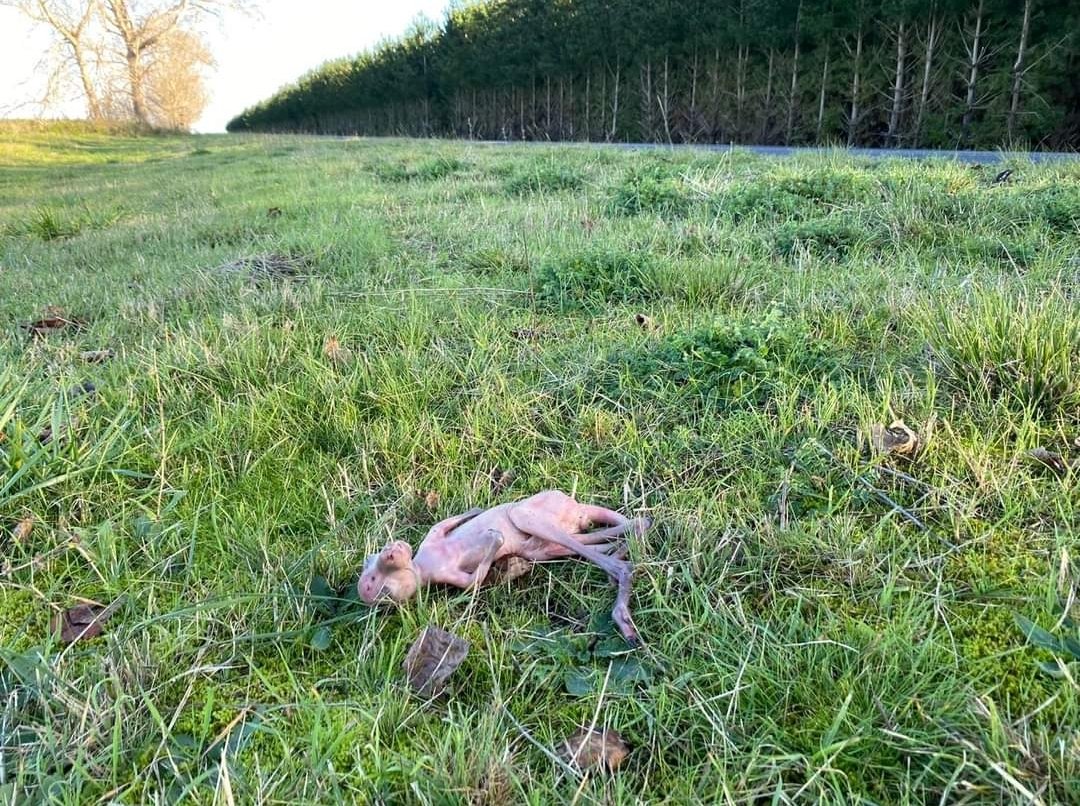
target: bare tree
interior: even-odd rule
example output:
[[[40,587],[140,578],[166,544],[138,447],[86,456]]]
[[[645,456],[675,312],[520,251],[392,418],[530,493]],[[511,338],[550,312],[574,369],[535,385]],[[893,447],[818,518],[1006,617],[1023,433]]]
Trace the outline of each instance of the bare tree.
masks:
[[[88,117],[92,120],[99,120],[104,116],[99,93],[94,81],[95,46],[91,41],[91,30],[99,10],[98,0],[0,0],[0,4],[16,9],[33,21],[48,27],[59,42],[59,49],[65,61],[69,61],[76,73],[86,100]],[[50,87],[55,84],[55,73],[50,79]]]
[[[1007,132],[1010,139],[1015,136],[1017,119],[1020,109],[1021,93],[1024,77],[1027,70],[1026,60],[1033,0],[1025,0],[1023,11],[1022,23],[1017,56],[1012,69],[1012,80],[1010,104],[1007,119]]]
[[[207,46],[197,34],[181,29],[174,29],[163,36],[147,62],[145,80],[146,100],[151,124],[156,128],[176,130],[189,130],[199,118],[206,106],[208,99],[204,79],[204,69],[211,66],[213,61]]]

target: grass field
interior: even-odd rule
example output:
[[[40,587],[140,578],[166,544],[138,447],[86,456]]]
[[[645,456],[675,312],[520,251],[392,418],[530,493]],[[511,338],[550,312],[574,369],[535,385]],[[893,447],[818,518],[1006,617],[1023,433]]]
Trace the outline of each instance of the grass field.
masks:
[[[951,163],[623,152],[590,147],[477,147],[447,143],[252,137],[145,138],[10,128],[0,144],[0,802],[606,802],[1063,803],[1080,799],[1080,684],[1066,644],[1020,629],[1016,616],[1075,640],[1080,546],[1080,336],[1080,162],[1040,167],[1015,161],[1011,180],[994,185],[995,168]],[[580,562],[548,565],[479,595],[435,589],[398,610],[369,611],[347,596],[365,556],[394,536],[416,542],[437,518],[555,487],[657,523],[630,551],[636,565],[634,612],[647,646],[630,654],[605,619],[615,593],[601,573]],[[473,647],[446,694],[430,702],[406,695],[399,668],[408,645],[429,622],[457,632]],[[618,730],[633,749],[617,772],[580,774],[555,760],[561,738],[592,722]],[[85,602],[115,605],[101,635],[64,645],[49,619]],[[868,433],[901,418],[920,438],[914,456],[872,450]],[[74,325],[26,332],[53,305]]]

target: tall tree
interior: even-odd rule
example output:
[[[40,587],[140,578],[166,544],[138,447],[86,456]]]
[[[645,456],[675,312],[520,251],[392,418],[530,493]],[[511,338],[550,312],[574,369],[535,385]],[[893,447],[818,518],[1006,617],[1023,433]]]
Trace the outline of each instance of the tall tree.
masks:
[[[147,97],[147,67],[155,49],[160,46],[177,30],[191,27],[207,17],[218,13],[227,8],[242,8],[247,4],[242,0],[118,0],[102,0],[104,20],[110,31],[118,40],[125,71],[133,114],[138,121],[147,125],[152,123]]]
[[[98,120],[104,116],[99,90],[94,81],[94,47],[90,39],[91,29],[99,10],[97,0],[0,0],[0,4],[15,8],[32,20],[49,28],[60,43],[65,56],[73,66],[85,98],[89,120]]]

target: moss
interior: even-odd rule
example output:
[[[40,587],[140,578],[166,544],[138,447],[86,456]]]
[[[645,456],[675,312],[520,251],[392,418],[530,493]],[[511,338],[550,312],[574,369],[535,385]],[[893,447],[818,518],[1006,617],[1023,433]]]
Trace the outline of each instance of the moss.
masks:
[[[24,651],[39,643],[45,638],[49,619],[49,611],[31,592],[24,589],[2,586],[0,592],[0,645],[16,652]]]

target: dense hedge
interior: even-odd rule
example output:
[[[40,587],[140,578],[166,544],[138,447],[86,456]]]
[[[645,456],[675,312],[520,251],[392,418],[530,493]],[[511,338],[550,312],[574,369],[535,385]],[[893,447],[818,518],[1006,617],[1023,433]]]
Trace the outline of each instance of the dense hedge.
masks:
[[[571,139],[694,142],[821,143],[939,147],[1027,144],[1035,147],[1076,148],[1080,143],[1080,4],[1072,0],[663,0],[492,0],[453,9],[441,25],[420,21],[404,36],[357,57],[329,62],[232,120],[228,130],[456,136],[496,139]]]

